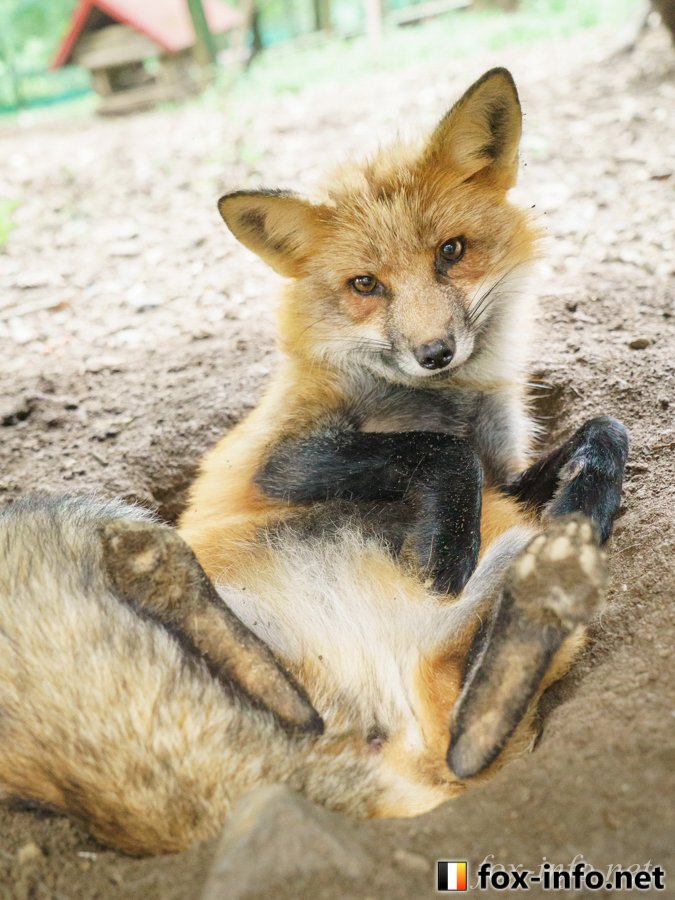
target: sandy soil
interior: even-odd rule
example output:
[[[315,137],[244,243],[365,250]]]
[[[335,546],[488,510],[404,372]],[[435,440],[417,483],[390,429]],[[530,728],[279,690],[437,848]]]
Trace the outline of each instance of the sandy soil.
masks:
[[[215,199],[223,189],[249,185],[300,187],[331,163],[390,138],[403,124],[410,132],[430,125],[475,75],[497,63],[513,68],[526,113],[520,200],[536,208],[549,232],[548,260],[540,281],[542,334],[532,345],[538,414],[555,438],[597,412],[617,415],[628,424],[633,441],[622,516],[611,544],[614,574],[611,604],[593,628],[594,640],[578,666],[543,701],[543,735],[534,754],[513,764],[486,785],[420,819],[353,825],[373,867],[367,885],[333,873],[270,886],[269,896],[340,898],[433,896],[433,861],[438,857],[478,862],[490,853],[503,864],[568,863],[580,852],[596,866],[657,862],[675,872],[673,791],[675,775],[673,643],[674,374],[675,226],[675,56],[664,34],[649,34],[633,54],[605,63],[609,35],[589,33],[564,42],[382,75],[335,90],[313,88],[254,109],[212,102],[115,121],[83,121],[0,132],[0,195],[20,196],[16,227],[0,260],[0,503],[39,488],[53,492],[92,490],[134,497],[174,519],[201,453],[252,406],[274,362],[272,310],[276,279],[227,236],[216,215]],[[213,849],[207,846],[176,858],[136,861],[104,850],[68,821],[27,811],[0,811],[0,898],[130,898],[190,900],[198,896]]]

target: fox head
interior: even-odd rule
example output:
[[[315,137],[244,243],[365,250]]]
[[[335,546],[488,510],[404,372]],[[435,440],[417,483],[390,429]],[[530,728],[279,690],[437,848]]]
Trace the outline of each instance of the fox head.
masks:
[[[494,348],[509,342],[504,328],[517,304],[516,279],[531,258],[536,234],[525,213],[507,201],[507,192],[516,182],[522,111],[511,73],[500,68],[489,71],[451,108],[422,147],[399,145],[381,151],[365,164],[343,166],[327,184],[321,200],[313,202],[286,191],[245,191],[227,194],[218,201],[221,216],[238,239],[291,282],[282,308],[281,335],[287,352],[340,369],[364,368],[389,381],[406,385],[444,383],[468,370],[469,363],[510,354],[508,347]]]

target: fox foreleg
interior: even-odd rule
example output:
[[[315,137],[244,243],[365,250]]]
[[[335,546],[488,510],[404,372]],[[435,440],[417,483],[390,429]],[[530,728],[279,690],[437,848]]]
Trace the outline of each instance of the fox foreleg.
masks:
[[[628,433],[622,423],[608,417],[597,417],[586,422],[561,446],[527,469],[505,488],[506,492],[522,502],[543,512],[547,518],[556,518],[573,513],[580,512],[592,519],[598,527],[601,541],[605,542],[611,533],[614,519],[619,507],[624,473],[629,447]]]
[[[469,441],[432,432],[370,433],[327,430],[303,438],[285,441],[276,447],[256,477],[257,483],[267,495],[295,503],[309,503],[340,499],[363,501],[406,501],[411,505],[415,521],[405,541],[421,568],[433,578],[435,590],[457,594],[463,588],[476,566],[480,544],[482,466]]]
[[[121,600],[132,604],[189,642],[204,658],[214,675],[227,683],[235,682],[253,700],[274,712],[284,723],[310,731],[322,731],[322,720],[307,698],[303,690],[280,665],[267,646],[248,630],[220,598],[189,547],[173,529],[153,523],[118,518],[101,526],[104,563],[114,590]]]

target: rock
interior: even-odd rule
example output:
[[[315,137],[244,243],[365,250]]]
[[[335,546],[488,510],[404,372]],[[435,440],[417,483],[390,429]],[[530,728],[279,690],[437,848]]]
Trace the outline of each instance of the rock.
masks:
[[[20,866],[24,866],[32,864],[44,859],[44,855],[42,850],[35,842],[31,841],[23,845],[17,852],[17,860]]]
[[[354,833],[354,826],[346,818],[317,806],[284,785],[259,787],[243,797],[234,808],[217,847],[201,900],[249,900],[292,884],[297,896],[301,896],[303,879],[330,873],[351,879],[367,879],[373,865]]]
[[[651,345],[651,340],[646,337],[640,337],[630,340],[628,344],[630,349],[640,350],[645,349]]]
[[[19,397],[8,397],[0,399],[0,425],[7,427],[15,425],[27,419],[33,411],[34,403],[28,396],[23,396]]]

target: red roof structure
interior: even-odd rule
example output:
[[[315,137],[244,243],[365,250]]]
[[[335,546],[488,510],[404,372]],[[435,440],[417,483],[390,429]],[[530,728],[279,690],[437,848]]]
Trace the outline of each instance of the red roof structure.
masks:
[[[187,0],[113,0],[80,0],[72,15],[70,27],[52,63],[52,68],[57,68],[69,62],[76,43],[82,33],[115,22],[125,24],[143,34],[164,52],[171,53],[185,50],[196,42]],[[204,11],[211,31],[217,34],[233,29],[241,25],[242,17],[239,11],[218,0],[203,0]]]

